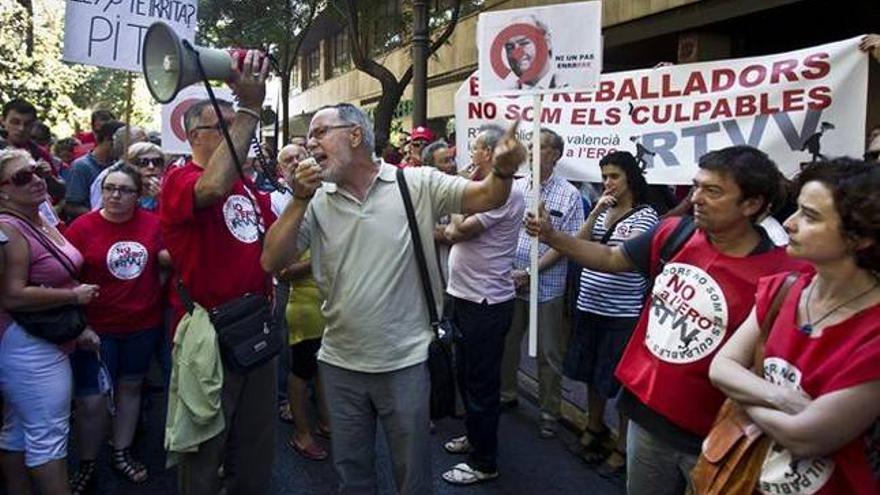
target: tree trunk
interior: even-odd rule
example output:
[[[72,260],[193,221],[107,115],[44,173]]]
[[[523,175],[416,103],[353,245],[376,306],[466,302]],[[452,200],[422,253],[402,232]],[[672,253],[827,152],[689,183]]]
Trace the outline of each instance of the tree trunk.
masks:
[[[277,146],[279,151],[285,145],[289,142],[290,135],[289,122],[289,100],[291,77],[291,71],[283,71],[280,75],[281,81],[281,105],[282,113],[281,140],[276,135]]]
[[[376,107],[374,114],[374,120],[375,146],[377,155],[381,155],[390,138],[390,129],[394,117],[394,113],[402,97],[406,84],[398,84],[391,88],[385,87],[382,95]]]
[[[32,0],[18,0],[18,3],[26,10],[28,17],[26,27],[26,54],[29,58],[33,56],[34,46],[34,22],[35,24],[33,4]]]

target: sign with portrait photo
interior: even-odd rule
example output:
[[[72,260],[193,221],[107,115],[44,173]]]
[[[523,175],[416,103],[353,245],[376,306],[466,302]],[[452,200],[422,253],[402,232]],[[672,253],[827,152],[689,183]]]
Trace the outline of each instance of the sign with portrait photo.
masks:
[[[601,37],[601,1],[592,1],[485,13],[480,14],[478,25],[479,72],[481,95],[522,95],[578,91],[591,92],[597,88],[601,67],[602,46]]]

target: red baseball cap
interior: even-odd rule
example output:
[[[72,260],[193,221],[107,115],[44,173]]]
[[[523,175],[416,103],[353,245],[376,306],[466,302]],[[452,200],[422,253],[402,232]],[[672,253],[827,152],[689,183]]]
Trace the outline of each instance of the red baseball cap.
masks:
[[[417,140],[419,139],[428,141],[432,141],[434,138],[434,134],[429,128],[422,126],[418,126],[411,130],[410,137],[413,140]]]

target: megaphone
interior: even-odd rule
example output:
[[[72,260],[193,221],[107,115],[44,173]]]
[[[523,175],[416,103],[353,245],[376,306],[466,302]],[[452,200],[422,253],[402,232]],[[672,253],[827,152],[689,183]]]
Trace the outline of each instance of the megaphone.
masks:
[[[142,69],[149,91],[158,102],[165,104],[171,102],[182,89],[203,79],[197,67],[196,52],[208,80],[227,80],[231,74],[231,64],[233,55],[226,50],[203,47],[192,45],[187,41],[182,42],[175,32],[167,25],[161,22],[156,22],[149,27],[144,38],[142,53]]]

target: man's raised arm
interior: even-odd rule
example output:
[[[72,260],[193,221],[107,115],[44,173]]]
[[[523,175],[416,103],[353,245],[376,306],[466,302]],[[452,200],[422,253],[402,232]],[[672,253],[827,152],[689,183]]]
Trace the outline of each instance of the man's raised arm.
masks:
[[[261,262],[263,269],[270,273],[277,272],[285,268],[298,259],[297,242],[301,225],[311,199],[321,184],[321,167],[312,159],[306,159],[298,165],[294,173],[292,188],[294,198],[281,215],[267,232]]]
[[[255,129],[259,122],[258,116],[265,96],[265,82],[268,71],[268,58],[256,50],[249,50],[244,59],[243,68],[239,70],[237,58],[233,57],[232,79],[229,84],[238,98],[239,109],[229,131],[240,164],[245,161]],[[207,164],[204,164],[205,171],[195,184],[195,205],[199,208],[212,204],[227,195],[240,175],[224,137],[222,144],[215,150]],[[218,116],[218,127],[222,118],[222,114]]]
[[[483,212],[497,208],[505,204],[510,193],[514,175],[519,167],[526,159],[526,151],[515,135],[520,121],[516,121],[505,133],[496,146],[494,152],[492,171],[482,181],[469,183],[465,189],[462,198],[462,213],[469,214]]]
[[[531,213],[527,213],[526,228],[529,235],[539,237],[540,241],[548,245],[565,257],[591,270],[603,272],[617,272],[634,271],[638,269],[625,253],[622,246],[616,246],[612,247],[604,244],[580,239],[554,229],[545,208],[542,204],[539,210],[539,215],[536,219]]]

